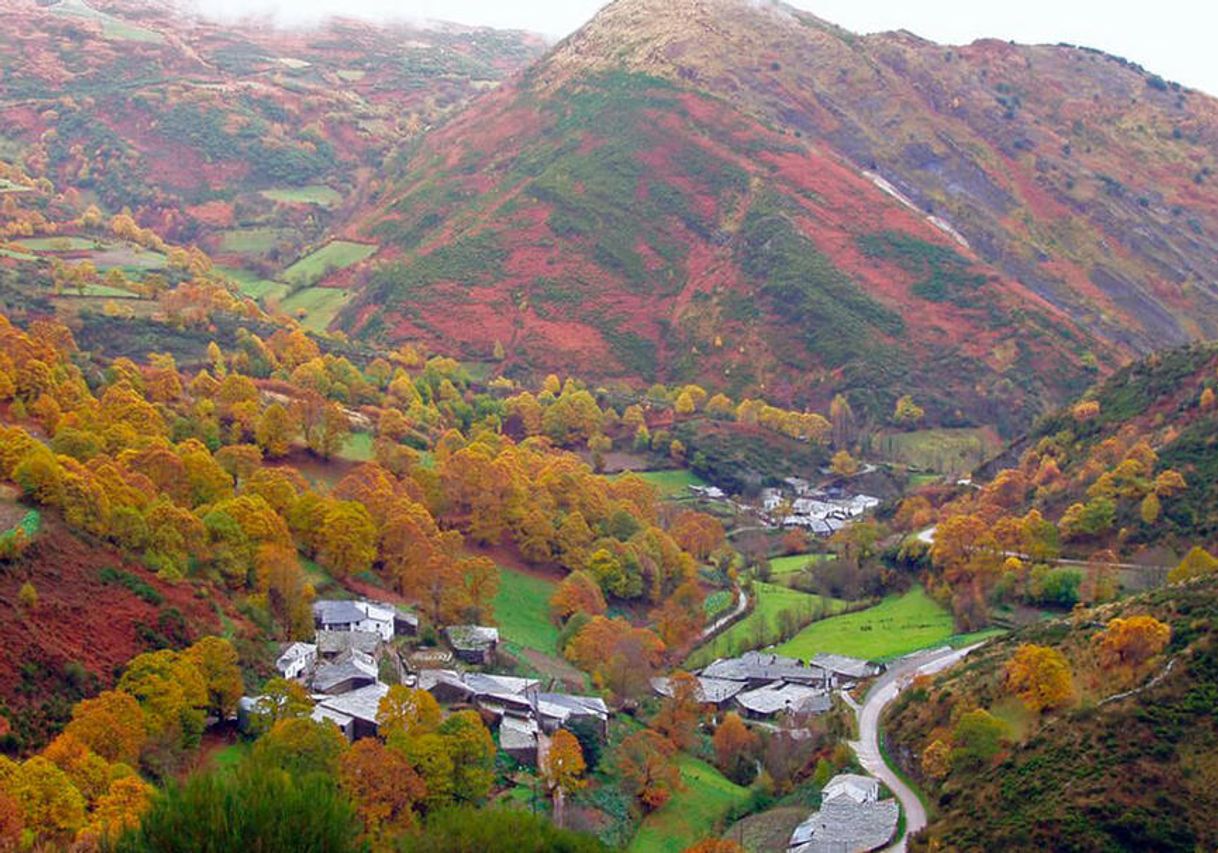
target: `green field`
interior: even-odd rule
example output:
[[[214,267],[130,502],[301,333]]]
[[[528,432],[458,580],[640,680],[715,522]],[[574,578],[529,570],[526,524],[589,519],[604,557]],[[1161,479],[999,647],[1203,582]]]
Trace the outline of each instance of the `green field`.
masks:
[[[951,615],[931,599],[919,585],[904,594],[884,599],[880,604],[866,610],[834,617],[810,625],[794,638],[778,648],[780,654],[806,659],[817,653],[835,653],[871,660],[882,660],[896,657],[925,648],[946,644],[953,638],[954,629]]]
[[[161,43],[164,39],[160,33],[136,25],[106,13],[93,9],[80,0],[64,0],[48,8],[55,14],[97,21],[101,24],[103,36],[108,39],[119,39],[150,43]]]
[[[312,331],[320,332],[325,330],[351,296],[350,292],[335,288],[311,287],[297,291],[279,303],[279,311],[294,317],[300,317],[303,326]]]
[[[780,613],[786,610],[794,611],[797,615],[806,614],[811,609],[827,608],[831,612],[837,612],[844,606],[843,602],[809,594],[782,586],[758,582],[753,584],[751,595],[756,597],[756,603],[751,613],[693,653],[686,662],[687,669],[703,666],[717,658],[731,656],[776,641],[780,627]]]
[[[682,753],[677,759],[685,789],[675,794],[663,807],[647,816],[627,849],[633,853],[679,853],[696,842],[714,835],[717,823],[725,817],[731,808],[748,799],[748,789],[732,783],[710,765]]]
[[[299,204],[312,204],[325,207],[333,206],[342,200],[341,194],[326,185],[312,185],[301,187],[286,187],[261,191],[262,196],[272,201]]]
[[[968,474],[1002,448],[1001,441],[991,431],[969,428],[946,428],[880,435],[873,440],[872,451],[884,460],[912,466],[930,471],[956,475]]]
[[[32,191],[33,188],[14,183],[6,179],[0,178],[0,193],[22,193]]]
[[[668,498],[690,496],[689,485],[705,486],[706,482],[689,470],[684,469],[655,471],[634,472],[638,477],[656,487],[661,497]]]
[[[341,452],[338,454],[339,458],[354,462],[367,462],[373,458],[373,436],[366,432],[352,432],[348,437]]]
[[[282,277],[284,281],[297,285],[312,285],[324,278],[332,271],[344,269],[369,257],[378,249],[375,245],[342,241],[334,241],[298,260],[284,271]]]
[[[0,257],[6,257],[21,261],[34,261],[38,260],[38,256],[6,249],[0,249]]]
[[[220,251],[225,253],[262,255],[267,253],[281,240],[290,239],[290,232],[284,229],[266,228],[250,228],[224,231],[221,236]]]
[[[54,236],[56,237],[27,238],[15,241],[17,245],[32,251],[57,252],[80,251],[88,251],[99,247],[99,242],[93,239],[71,236]]]
[[[822,553],[809,553],[811,554],[794,555],[771,558],[770,563],[771,571],[774,577],[782,577],[799,573],[809,562],[821,562],[833,559],[833,555]]]
[[[290,289],[287,285],[269,280],[260,278],[254,273],[247,270],[229,267],[220,267],[219,271],[236,283],[241,293],[250,298],[260,301],[267,298],[274,299],[282,299],[289,293]]]
[[[549,602],[556,588],[556,583],[517,570],[500,566],[500,585],[494,604],[496,621],[503,638],[518,645],[552,655],[556,650],[559,632],[551,620]]]
[[[102,297],[111,298],[134,299],[140,298],[137,294],[129,290],[122,289],[100,284],[87,284],[82,295],[88,297]],[[64,292],[69,295],[76,294],[76,290],[72,289]]]

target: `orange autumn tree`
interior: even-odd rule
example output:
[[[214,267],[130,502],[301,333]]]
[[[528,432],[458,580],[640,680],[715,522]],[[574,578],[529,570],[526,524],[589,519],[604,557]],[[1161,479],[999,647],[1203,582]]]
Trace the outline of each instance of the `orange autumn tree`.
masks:
[[[1008,690],[1020,698],[1028,709],[1034,712],[1060,707],[1069,702],[1074,694],[1073,676],[1068,662],[1061,652],[1053,648],[1032,644],[1021,644],[1005,667],[1005,683]]]
[[[602,615],[606,612],[607,606],[602,590],[590,573],[581,570],[572,573],[561,581],[550,600],[551,613],[556,621],[564,622],[576,613],[583,613],[592,616]]]
[[[559,729],[553,737],[546,758],[543,774],[549,789],[567,794],[579,789],[586,784],[582,777],[587,769],[581,746],[575,736],[565,729]]]
[[[717,764],[730,779],[737,780],[745,778],[749,775],[749,769],[760,744],[760,738],[747,727],[737,713],[729,712],[715,731],[713,741]]]
[[[672,742],[653,731],[645,728],[629,736],[618,746],[616,764],[624,791],[648,812],[659,808],[667,802],[674,793],[683,789],[679,768],[674,761],[676,749]]]
[[[1139,615],[1126,618],[1115,618],[1110,621],[1103,632],[1095,637],[1102,665],[1107,669],[1126,668],[1132,671],[1163,651],[1170,639],[1171,630],[1168,625],[1149,615]]]
[[[568,644],[564,655],[578,667],[591,674],[596,682],[620,697],[632,697],[642,695],[648,689],[649,679],[657,666],[661,663],[665,648],[660,638],[647,629],[634,627],[623,618],[610,619],[603,616],[595,616]]]
[[[426,796],[426,786],[414,768],[401,752],[387,748],[376,738],[366,738],[359,741],[339,758],[338,780],[341,788],[354,802],[357,812],[364,822],[366,838],[375,846],[380,846],[399,833],[415,826],[415,808]]]
[[[83,700],[72,709],[72,719],[65,728],[65,733],[73,736],[107,761],[136,766],[147,736],[143,712],[136,698],[125,692],[105,691],[93,698]]]
[[[703,706],[701,700],[701,687],[697,679],[689,673],[677,671],[668,680],[670,695],[665,698],[652,724],[654,728],[669,739],[680,749],[690,749],[696,741],[697,728],[703,718]]]

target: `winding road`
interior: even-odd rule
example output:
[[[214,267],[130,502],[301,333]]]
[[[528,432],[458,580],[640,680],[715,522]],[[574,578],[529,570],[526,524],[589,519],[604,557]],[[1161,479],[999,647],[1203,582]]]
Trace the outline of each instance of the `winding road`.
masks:
[[[899,694],[915,676],[941,671],[953,665],[981,644],[976,644],[962,649],[943,648],[918,652],[894,662],[869,690],[861,707],[854,705],[859,724],[860,740],[850,744],[864,769],[884,783],[899,801],[906,818],[904,834],[889,847],[889,851],[905,851],[908,836],[919,831],[926,826],[927,816],[921,801],[917,795],[886,762],[879,746],[879,721],[884,710]]]

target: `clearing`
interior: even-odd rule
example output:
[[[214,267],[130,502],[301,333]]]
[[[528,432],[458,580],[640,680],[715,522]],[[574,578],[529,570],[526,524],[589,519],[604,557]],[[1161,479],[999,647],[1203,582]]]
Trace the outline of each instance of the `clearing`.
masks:
[[[623,476],[627,473],[634,473],[641,479],[655,487],[662,498],[672,498],[691,495],[689,489],[690,485],[704,486],[708,484],[690,470],[682,469],[668,470],[629,472],[624,472],[618,476]]]
[[[750,594],[757,600],[752,612],[691,654],[685,663],[687,669],[703,666],[717,658],[740,654],[747,650],[764,646],[779,639],[783,612],[788,611],[796,618],[807,619],[809,614],[821,612],[837,612],[844,606],[844,602],[810,594],[778,585],[756,582]]]
[[[287,187],[264,190],[259,194],[272,201],[294,204],[311,204],[325,207],[329,207],[339,203],[342,199],[341,194],[326,185],[310,185],[301,187]]]
[[[73,17],[97,21],[101,24],[103,36],[107,39],[118,39],[149,43],[161,43],[165,38],[158,32],[138,26],[106,13],[93,9],[81,0],[62,0],[49,8],[53,13],[66,17]]]
[[[301,258],[285,270],[282,275],[283,280],[291,284],[309,286],[323,279],[332,272],[346,268],[364,260],[377,251],[377,245],[342,241],[334,241]]]
[[[342,459],[353,462],[366,462],[373,459],[373,437],[371,433],[365,432],[351,432],[347,438],[342,449],[338,455]]]
[[[231,267],[219,267],[218,270],[233,281],[243,295],[258,301],[269,299],[281,300],[290,292],[290,288],[282,283],[260,278],[257,274],[250,271]]]
[[[944,428],[885,434],[874,437],[872,451],[886,461],[895,462],[926,470],[955,475],[967,475],[1002,448],[1002,442],[992,430],[972,428]]]
[[[810,563],[825,562],[834,559],[834,555],[825,553],[809,553],[771,558],[769,562],[773,577],[779,578],[800,573]]]
[[[695,843],[714,834],[716,826],[732,808],[749,797],[748,789],[734,784],[709,764],[681,753],[677,759],[685,789],[677,793],[662,807],[645,818],[627,850],[636,853],[679,853]]]
[[[236,229],[222,232],[219,249],[221,253],[264,255],[270,252],[279,241],[291,240],[291,230],[262,227]]]
[[[776,650],[780,654],[806,659],[817,653],[835,653],[871,660],[886,660],[935,646],[973,641],[1002,632],[995,630],[960,636],[955,634],[951,615],[928,596],[922,587],[916,586],[900,596],[890,596],[874,607],[853,613],[833,617],[810,625]]]
[[[553,582],[500,564],[500,585],[494,603],[495,618],[503,638],[512,643],[550,655],[555,655],[559,632],[551,620],[549,602],[557,586]]]
[[[318,287],[307,287],[294,293],[279,303],[279,312],[298,318],[306,329],[316,332],[325,331],[346,302],[351,298],[352,294],[348,291],[334,288]]]

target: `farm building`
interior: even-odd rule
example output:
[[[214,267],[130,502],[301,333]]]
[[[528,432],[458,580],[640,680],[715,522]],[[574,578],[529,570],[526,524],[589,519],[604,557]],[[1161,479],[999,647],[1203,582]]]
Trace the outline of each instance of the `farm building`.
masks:
[[[368,655],[358,651],[348,651],[318,668],[312,679],[311,687],[314,692],[332,695],[344,694],[376,683],[378,679],[378,666],[375,659]]]
[[[820,667],[807,665],[796,659],[765,652],[751,651],[735,658],[717,659],[698,673],[701,677],[745,683],[749,689],[756,688],[777,681],[782,681],[810,686],[827,686],[828,673]]]
[[[730,707],[733,698],[747,687],[746,683],[742,681],[702,676],[698,676],[698,700],[704,704],[715,706],[717,710],[724,710]],[[673,692],[669,678],[661,677],[651,679],[651,684],[654,691],[661,696],[671,697]]]
[[[379,634],[383,641],[392,640],[395,634],[395,619],[396,609],[388,605],[365,601],[321,600],[314,603],[313,608],[315,625],[318,629],[328,631],[367,631]]]
[[[350,717],[352,721],[349,736],[353,740],[374,736],[378,733],[377,717],[381,700],[387,695],[390,687],[378,681],[366,686],[341,695],[325,696],[320,698],[314,712],[319,713],[318,709],[322,709],[321,713],[331,714],[335,713]]]
[[[757,720],[768,719],[781,714],[791,714],[798,715],[824,713],[831,708],[830,694],[824,689],[780,682],[776,682],[760,688],[739,693],[735,698],[735,703],[747,718]]]
[[[842,774],[831,779],[822,790],[822,807],[796,828],[789,841],[788,853],[864,853],[887,845],[897,827],[899,816],[899,807],[895,799],[879,800],[879,782],[874,778],[852,774]]]
[[[355,630],[318,630],[315,637],[318,655],[323,660],[332,660],[347,652],[356,651],[375,657],[379,653],[383,641],[381,633],[359,629]]]
[[[493,663],[499,640],[498,628],[473,625],[448,626],[445,630],[446,638],[458,658],[469,663],[488,665]]]
[[[276,660],[275,667],[280,676],[289,680],[302,678],[316,664],[318,653],[317,645],[299,642],[293,642],[285,646]]]

